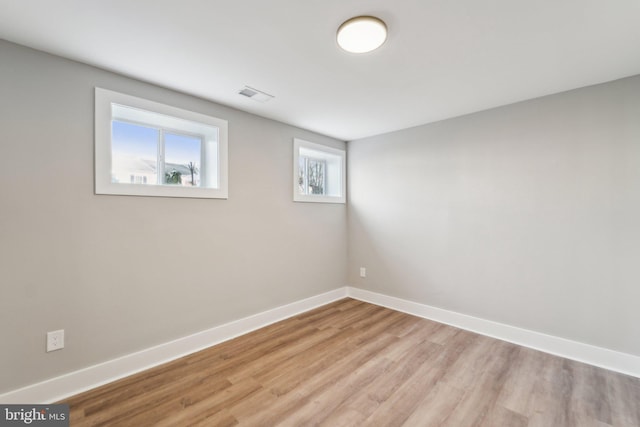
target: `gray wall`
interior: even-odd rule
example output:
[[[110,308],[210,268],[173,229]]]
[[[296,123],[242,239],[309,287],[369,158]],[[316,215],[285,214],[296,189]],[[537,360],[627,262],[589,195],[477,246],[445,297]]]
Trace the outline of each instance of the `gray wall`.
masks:
[[[252,314],[346,285],[346,205],[292,203],[292,138],[297,137],[336,147],[345,147],[342,142],[91,67],[0,41],[0,292],[0,393],[171,340]],[[93,133],[94,85],[229,120],[229,200],[183,199],[93,195]],[[45,332],[62,328],[66,329],[66,349],[45,354]]]
[[[349,143],[349,283],[362,288],[474,316],[624,352],[640,356],[640,137],[640,76],[581,89]],[[357,268],[367,267],[368,278],[360,279]]]

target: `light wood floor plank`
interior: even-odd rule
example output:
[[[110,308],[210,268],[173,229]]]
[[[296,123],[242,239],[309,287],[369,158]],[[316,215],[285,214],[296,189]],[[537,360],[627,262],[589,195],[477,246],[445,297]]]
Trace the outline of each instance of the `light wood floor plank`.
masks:
[[[180,359],[67,399],[72,426],[331,426],[398,426],[569,427],[640,427],[640,379],[578,363],[381,307],[347,298],[288,319]]]
[[[423,399],[419,403],[416,408],[402,425],[404,427],[411,427],[415,426],[426,427],[436,427],[446,425],[449,419],[464,396],[464,390],[456,388],[443,381],[438,381],[429,391]]]

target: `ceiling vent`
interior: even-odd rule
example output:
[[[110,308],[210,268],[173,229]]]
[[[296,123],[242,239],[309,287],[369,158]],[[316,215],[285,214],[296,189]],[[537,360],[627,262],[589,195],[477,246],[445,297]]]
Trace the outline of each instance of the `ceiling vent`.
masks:
[[[241,90],[238,93],[255,101],[264,103],[274,98],[274,96],[253,88],[246,86]]]

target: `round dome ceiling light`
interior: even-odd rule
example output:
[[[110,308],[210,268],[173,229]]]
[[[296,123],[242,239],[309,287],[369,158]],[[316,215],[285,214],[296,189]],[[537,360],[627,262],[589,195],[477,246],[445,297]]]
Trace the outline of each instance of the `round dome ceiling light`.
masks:
[[[381,20],[375,17],[369,16],[358,16],[345,21],[339,28],[337,32],[337,43],[344,51],[355,53],[364,53],[372,51],[381,46],[385,41],[387,37],[387,28],[385,23]]]

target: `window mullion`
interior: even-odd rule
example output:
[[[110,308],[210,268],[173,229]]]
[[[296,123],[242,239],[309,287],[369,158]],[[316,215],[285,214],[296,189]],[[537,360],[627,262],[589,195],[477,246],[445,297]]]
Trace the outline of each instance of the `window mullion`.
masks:
[[[326,195],[328,191],[328,165],[326,160],[324,160],[323,163],[323,195]]]
[[[208,182],[207,177],[208,177],[207,164],[207,152],[206,141],[204,137],[200,137],[200,146],[201,150],[200,159],[200,172],[199,170],[200,178],[200,186],[208,186]]]
[[[165,181],[165,150],[164,133],[164,129],[160,128],[158,131],[158,151],[157,162],[158,180],[158,184],[165,184],[164,179]]]

